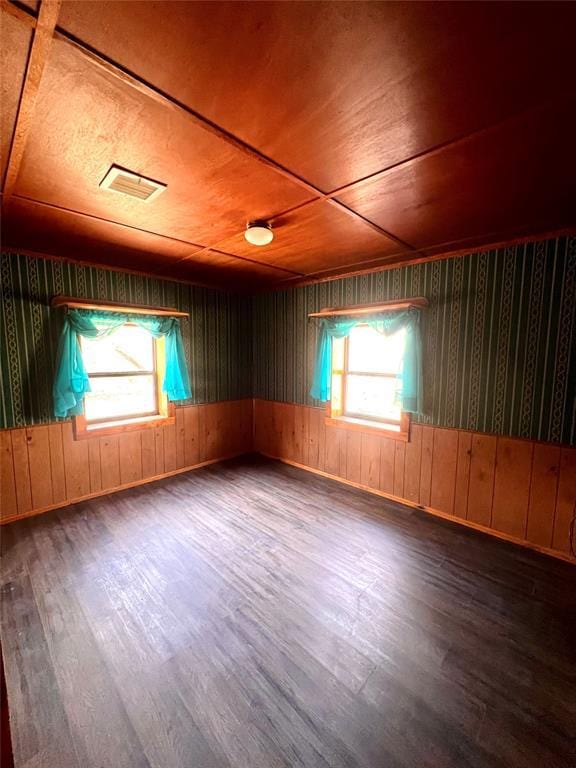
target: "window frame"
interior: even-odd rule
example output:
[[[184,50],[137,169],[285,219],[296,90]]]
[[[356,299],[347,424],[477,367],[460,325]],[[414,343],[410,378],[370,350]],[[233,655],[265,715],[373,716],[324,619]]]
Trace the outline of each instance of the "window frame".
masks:
[[[175,424],[175,411],[174,404],[168,401],[166,394],[162,390],[162,381],[160,371],[164,369],[165,351],[165,337],[152,338],[153,348],[153,371],[105,372],[88,373],[89,378],[118,377],[139,375],[154,376],[154,391],[156,407],[154,411],[138,414],[122,415],[118,417],[87,420],[84,413],[73,417],[73,428],[75,440],[90,438],[90,437],[111,435],[165,425]],[[137,325],[129,322],[124,325]]]
[[[346,335],[343,339],[332,339],[332,358],[333,362],[331,376],[331,396],[326,405],[325,423],[350,429],[358,429],[365,432],[371,432],[405,442],[409,441],[411,421],[411,414],[401,410],[399,420],[385,419],[345,411],[347,378],[351,375],[367,375],[382,378],[396,378],[396,374],[354,371],[349,371],[349,339]],[[341,368],[335,366],[334,362],[337,356],[335,352],[334,345],[339,343],[343,344],[343,351],[341,355],[344,362]],[[393,424],[395,428],[390,429]]]

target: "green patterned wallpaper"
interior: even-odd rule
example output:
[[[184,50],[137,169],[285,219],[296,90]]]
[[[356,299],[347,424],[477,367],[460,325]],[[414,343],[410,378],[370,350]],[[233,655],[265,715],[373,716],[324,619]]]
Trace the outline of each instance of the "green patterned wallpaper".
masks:
[[[250,303],[238,296],[179,283],[79,265],[6,253],[1,255],[0,352],[0,428],[24,426],[52,421],[51,390],[57,342],[61,327],[62,310],[50,309],[51,298],[56,295],[104,299],[129,303],[171,306],[190,312],[191,319],[182,321],[183,338],[188,361],[194,402],[210,402],[251,396],[251,373],[246,361],[250,359],[251,325]]]
[[[50,309],[51,296],[60,294],[142,304],[175,306],[191,313],[191,321],[183,321],[183,335],[191,376],[194,402],[209,402],[250,396],[317,406],[309,397],[317,325],[306,316],[324,306],[351,305],[395,298],[426,295],[431,304],[424,312],[425,410],[418,421],[434,425],[574,444],[576,427],[576,237],[550,240],[378,272],[248,298],[174,282],[55,261],[5,254],[1,256],[0,351],[0,428],[51,422],[51,385],[56,346],[61,324],[60,311]]]
[[[253,300],[254,358],[254,397],[317,406],[309,397],[318,321],[308,320],[307,314],[327,306],[344,306],[397,298],[424,296],[430,300],[423,321],[425,410],[418,420],[424,423],[491,433],[575,444],[576,349],[576,237],[560,238],[363,275],[257,296]]]

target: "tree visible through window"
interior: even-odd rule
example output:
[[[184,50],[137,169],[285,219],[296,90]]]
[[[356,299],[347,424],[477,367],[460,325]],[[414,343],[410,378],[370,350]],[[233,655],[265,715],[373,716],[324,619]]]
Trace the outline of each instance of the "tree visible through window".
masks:
[[[405,330],[390,336],[384,336],[368,325],[356,325],[345,339],[335,339],[333,343],[333,359],[332,396],[331,409],[332,415],[354,419],[374,421],[389,429],[399,432],[402,419],[399,391],[405,340]]]
[[[158,415],[161,411],[161,395],[158,384],[158,348],[160,344],[148,331],[136,325],[124,324],[103,338],[95,339],[81,337],[82,355],[92,391],[85,395],[85,418],[88,425]]]

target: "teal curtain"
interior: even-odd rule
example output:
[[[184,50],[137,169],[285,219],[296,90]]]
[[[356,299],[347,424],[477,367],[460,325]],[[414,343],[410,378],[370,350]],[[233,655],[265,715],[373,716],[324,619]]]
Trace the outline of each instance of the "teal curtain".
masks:
[[[422,413],[422,348],[420,326],[420,312],[417,308],[393,312],[385,312],[359,316],[338,316],[322,319],[317,345],[312,387],[310,393],[312,397],[320,401],[328,401],[330,397],[332,370],[332,339],[346,337],[355,325],[362,323],[370,325],[378,332],[388,336],[405,329],[406,334],[402,370],[399,374],[401,407],[404,412]]]
[[[165,316],[141,315],[94,310],[70,310],[66,314],[57,352],[56,373],[53,389],[54,409],[55,416],[61,418],[82,414],[85,393],[90,391],[89,378],[84,366],[78,337],[99,338],[106,336],[122,324],[130,322],[146,329],[156,338],[166,336],[166,365],[163,386],[163,390],[171,401],[183,400],[191,397],[190,385],[182,339],[179,318]]]

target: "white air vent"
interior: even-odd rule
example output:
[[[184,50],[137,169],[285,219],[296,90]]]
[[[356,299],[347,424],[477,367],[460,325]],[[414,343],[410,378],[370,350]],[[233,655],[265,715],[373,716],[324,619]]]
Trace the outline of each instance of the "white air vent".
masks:
[[[117,166],[112,166],[100,184],[101,188],[105,189],[145,201],[149,201],[155,198],[165,190],[167,185],[138,175]]]

